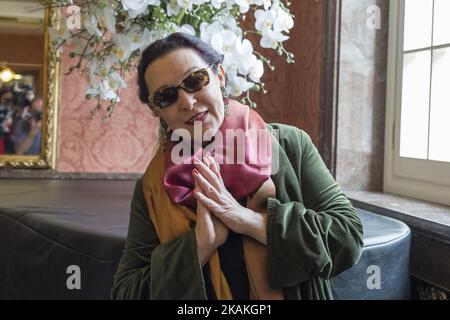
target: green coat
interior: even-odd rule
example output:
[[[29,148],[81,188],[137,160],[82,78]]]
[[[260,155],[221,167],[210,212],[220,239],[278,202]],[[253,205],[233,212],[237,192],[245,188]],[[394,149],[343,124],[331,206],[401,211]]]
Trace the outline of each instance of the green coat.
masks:
[[[276,187],[276,198],[269,198],[267,206],[268,216],[267,226],[268,274],[269,283],[275,288],[283,288],[285,299],[333,299],[329,279],[354,265],[359,259],[363,245],[363,230],[361,221],[351,203],[342,192],[323,162],[316,148],[307,133],[295,127],[279,124],[267,124],[268,130],[279,129],[279,171],[271,176]],[[111,295],[113,299],[207,299],[201,266],[198,261],[194,229],[182,236],[170,242],[160,244],[153,225],[149,217],[142,189],[142,180],[138,179],[136,185],[131,206],[131,211],[127,241],[113,283]],[[278,146],[274,139],[273,146]]]

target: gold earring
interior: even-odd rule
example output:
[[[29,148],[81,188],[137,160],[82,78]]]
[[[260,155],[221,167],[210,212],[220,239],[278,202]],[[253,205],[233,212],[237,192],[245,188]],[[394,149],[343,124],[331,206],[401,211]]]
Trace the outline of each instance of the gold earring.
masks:
[[[220,88],[222,95],[224,103],[224,115],[225,117],[228,116],[229,112],[229,103],[228,92],[226,90],[225,86],[222,85]]]
[[[160,135],[163,136],[162,142],[163,144],[163,149],[164,153],[166,151],[166,147],[168,142],[171,138],[172,132],[173,131],[169,129],[167,124],[160,116],[160,120],[162,132],[160,132]]]

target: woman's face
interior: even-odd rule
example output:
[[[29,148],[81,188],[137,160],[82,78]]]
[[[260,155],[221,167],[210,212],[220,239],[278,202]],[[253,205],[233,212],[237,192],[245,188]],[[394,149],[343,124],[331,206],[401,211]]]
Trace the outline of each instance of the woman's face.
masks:
[[[202,137],[205,130],[211,130],[214,134],[222,124],[224,116],[224,104],[220,88],[221,84],[225,83],[224,69],[220,64],[217,76],[210,67],[208,70],[210,80],[209,84],[196,92],[189,93],[182,89],[178,89],[178,99],[172,104],[164,108],[152,107],[155,113],[165,121],[170,129],[174,130],[179,129],[185,129],[189,131],[192,140],[194,137],[194,126],[193,119],[201,121]],[[150,97],[153,97],[155,91],[165,87],[176,86],[190,74],[196,70],[203,68],[208,67],[207,63],[203,60],[197,52],[189,48],[179,48],[153,61],[147,68],[145,72],[145,78]],[[200,123],[196,121],[196,126]]]
[[[3,94],[0,98],[0,103],[3,104],[7,105],[11,103],[13,99],[13,96],[11,92],[7,92]]]

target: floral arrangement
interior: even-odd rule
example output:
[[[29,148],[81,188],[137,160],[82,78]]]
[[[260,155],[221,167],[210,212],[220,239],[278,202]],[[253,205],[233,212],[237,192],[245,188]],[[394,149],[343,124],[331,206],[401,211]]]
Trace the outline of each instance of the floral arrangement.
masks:
[[[289,38],[287,35],[293,26],[293,17],[289,10],[290,3],[279,0],[97,0],[85,1],[47,0],[42,2],[47,6],[73,8],[80,10],[72,10],[76,15],[69,15],[66,19],[78,18],[81,22],[78,27],[73,28],[69,23],[60,23],[59,28],[49,28],[51,45],[60,51],[64,44],[69,44],[69,55],[75,62],[69,69],[68,74],[74,70],[86,75],[89,84],[86,90],[86,99],[96,98],[97,102],[94,112],[102,108],[102,101],[108,101],[107,116],[111,116],[116,104],[120,100],[119,91],[125,87],[124,74],[133,66],[136,59],[149,44],[170,34],[179,31],[194,34],[213,47],[224,56],[223,65],[228,78],[226,90],[233,97],[245,95],[241,101],[255,107],[255,103],[250,100],[250,90],[264,90],[264,83],[260,80],[264,72],[264,63],[273,72],[274,68],[269,59],[254,49],[252,43],[244,37],[249,33],[254,33],[260,36],[260,47],[275,49],[280,56],[285,55],[287,63],[294,63],[293,54],[284,49],[283,42]],[[240,25],[249,13],[254,13],[256,30],[244,30]]]

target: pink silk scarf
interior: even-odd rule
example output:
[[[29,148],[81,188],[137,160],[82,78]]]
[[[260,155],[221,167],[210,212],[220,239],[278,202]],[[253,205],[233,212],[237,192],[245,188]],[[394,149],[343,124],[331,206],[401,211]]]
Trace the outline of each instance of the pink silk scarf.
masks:
[[[227,189],[238,201],[242,201],[248,196],[257,191],[261,184],[270,177],[271,169],[271,140],[270,133],[261,117],[247,106],[230,99],[229,104],[229,113],[209,144],[204,147],[191,141],[187,142],[169,141],[166,146],[165,157],[165,171],[163,181],[164,188],[173,202],[195,209],[197,201],[192,193],[195,186],[192,171],[195,167],[193,163],[194,157],[201,159],[203,152],[209,151],[214,158],[220,165],[222,178]]]

